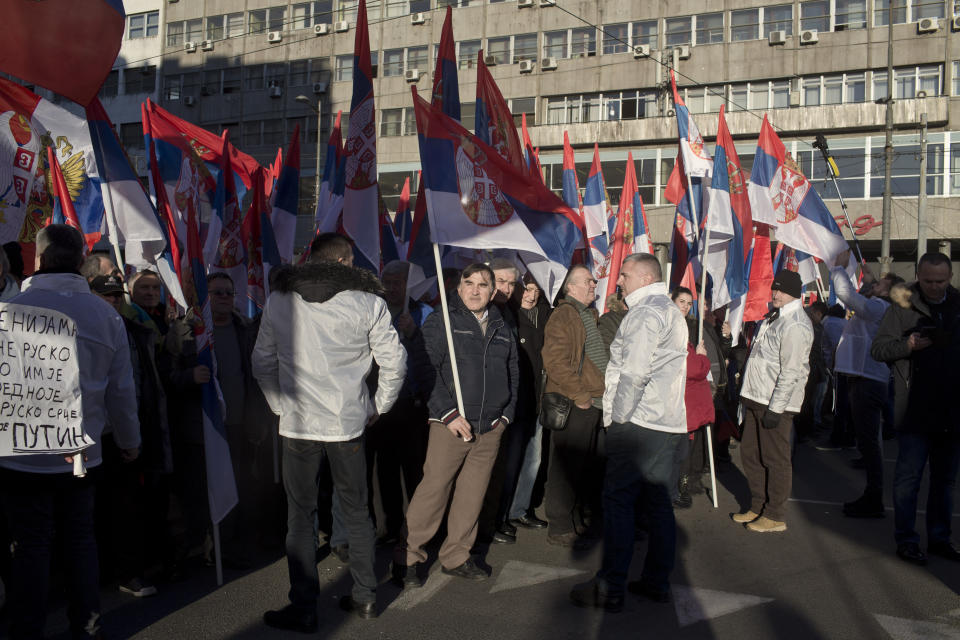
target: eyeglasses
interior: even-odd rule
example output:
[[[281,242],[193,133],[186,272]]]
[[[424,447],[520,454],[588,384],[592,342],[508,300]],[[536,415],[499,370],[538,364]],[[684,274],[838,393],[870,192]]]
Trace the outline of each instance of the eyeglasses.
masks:
[[[222,289],[216,290],[211,290],[207,293],[212,296],[232,297],[235,295],[234,291]]]

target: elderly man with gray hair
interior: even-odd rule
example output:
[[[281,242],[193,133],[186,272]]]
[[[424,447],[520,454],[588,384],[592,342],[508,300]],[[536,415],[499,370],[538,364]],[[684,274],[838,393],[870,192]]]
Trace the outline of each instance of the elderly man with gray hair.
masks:
[[[623,607],[625,589],[657,602],[669,602],[669,577],[675,560],[676,528],[670,494],[676,450],[686,438],[687,428],[684,402],[688,333],[682,314],[667,294],[659,262],[652,254],[632,254],[624,260],[617,283],[623,291],[628,310],[611,345],[609,362],[606,368],[603,402],[603,423],[606,429],[607,464],[603,495],[604,519],[604,549],[602,566],[593,580],[575,586],[569,595],[575,605],[602,608],[610,612],[620,612]],[[649,544],[640,580],[627,585],[626,580],[634,549],[635,506],[639,498],[649,521]]]

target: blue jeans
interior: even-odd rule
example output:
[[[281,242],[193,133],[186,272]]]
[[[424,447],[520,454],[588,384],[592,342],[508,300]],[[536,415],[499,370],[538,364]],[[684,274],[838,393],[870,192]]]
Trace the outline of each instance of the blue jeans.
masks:
[[[367,505],[366,461],[364,447],[364,438],[361,436],[353,440],[342,442],[325,442],[286,438],[282,439],[282,452],[283,480],[288,502],[288,528],[286,547],[290,584],[289,599],[294,606],[307,611],[314,611],[319,593],[319,584],[316,563],[318,481],[324,458],[329,460],[333,482],[343,518],[350,550],[350,570],[354,583],[352,595],[357,603],[375,602],[376,576],[374,570],[374,544],[375,536]]]
[[[532,495],[541,462],[542,425],[535,419],[532,424],[513,425],[521,439],[520,445],[523,451],[523,456],[516,477],[516,487],[513,493],[508,513],[508,519],[516,519],[526,514],[529,508]]]
[[[12,582],[8,589],[9,599],[7,609],[11,617],[10,638],[43,638],[54,539],[62,545],[62,562],[66,573],[69,592],[68,616],[73,638],[93,637],[99,628],[100,597],[98,557],[93,524],[95,480],[98,470],[94,469],[86,478],[74,478],[71,473],[37,474],[6,470],[0,471],[0,483],[4,510],[13,543]]]
[[[645,428],[635,424],[614,423],[607,429],[606,440],[607,461],[603,497],[604,521],[604,546],[602,568],[597,574],[602,590],[609,595],[623,595],[635,544],[635,506],[639,497],[649,520],[649,544],[640,580],[653,589],[665,591],[669,588],[669,576],[674,566],[676,545],[676,527],[670,494],[676,451],[687,437],[686,433],[666,433]]]
[[[960,436],[934,435],[900,432],[898,436],[899,449],[894,476],[895,539],[898,544],[920,542],[920,536],[916,529],[917,499],[925,466],[929,457],[930,465],[929,492],[927,501],[926,516],[927,538],[929,544],[950,542],[953,495],[953,490],[960,465]]]

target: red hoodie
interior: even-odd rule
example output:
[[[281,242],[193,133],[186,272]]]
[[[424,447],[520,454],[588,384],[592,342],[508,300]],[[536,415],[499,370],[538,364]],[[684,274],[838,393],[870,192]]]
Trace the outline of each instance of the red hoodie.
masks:
[[[710,370],[710,359],[706,356],[697,354],[693,345],[688,343],[687,368],[685,392],[685,402],[688,432],[692,432],[704,425],[715,422],[715,413],[711,388],[707,376]]]

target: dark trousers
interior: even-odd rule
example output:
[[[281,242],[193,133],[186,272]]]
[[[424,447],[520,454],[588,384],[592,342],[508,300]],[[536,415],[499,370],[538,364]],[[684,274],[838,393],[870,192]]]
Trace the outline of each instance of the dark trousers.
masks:
[[[836,398],[833,427],[830,438],[831,444],[841,446],[849,446],[853,444],[854,436],[851,420],[851,410],[849,400],[848,384],[851,377],[838,372],[835,376],[835,398]]]
[[[600,411],[593,407],[586,410],[573,406],[565,430],[551,432],[551,449],[545,497],[546,516],[549,522],[549,534],[560,535],[576,531],[582,524],[577,507],[597,501],[599,485],[590,474],[596,473],[600,451]]]
[[[609,595],[623,595],[635,544],[635,509],[639,499],[648,524],[649,542],[641,577],[645,584],[658,591],[666,591],[669,586],[669,577],[675,562],[676,528],[670,493],[677,449],[683,445],[687,435],[656,431],[633,424],[613,423],[608,429],[606,435],[607,462],[603,494],[604,524],[604,547],[602,568],[596,575]]]
[[[404,489],[408,503],[422,477],[427,439],[427,410],[412,398],[398,399],[393,408],[368,428],[366,435],[367,472],[369,492],[370,513],[375,514],[372,502],[373,475],[375,470],[380,499],[385,521],[382,526],[388,536],[400,535],[404,521]]]
[[[204,447],[201,442],[173,442],[173,455],[174,465],[173,482],[174,492],[182,514],[183,523],[183,532],[176,543],[176,562],[182,562],[199,548],[204,548],[207,535],[212,523],[209,511]]]
[[[778,427],[766,430],[762,425],[762,418],[768,406],[744,399],[745,421],[741,447],[741,460],[751,493],[751,510],[775,521],[784,521],[786,503],[790,495],[792,484],[791,438],[794,413],[783,412]]]
[[[357,603],[375,602],[376,576],[374,570],[374,552],[375,536],[367,505],[366,460],[364,448],[364,436],[344,442],[326,442],[286,438],[282,438],[282,471],[288,506],[286,549],[290,582],[289,599],[294,606],[307,611],[314,611],[319,593],[319,582],[316,565],[317,531],[317,505],[319,478],[324,460],[328,460],[334,485],[345,522],[350,550],[350,570],[354,583],[352,595]]]
[[[102,451],[102,461],[96,483],[96,536],[99,543],[101,570],[105,578],[117,578],[123,583],[135,577],[143,577],[146,566],[145,554],[146,534],[145,526],[146,504],[142,468],[139,459],[132,462],[124,462],[111,434],[104,434],[101,441]]]
[[[917,499],[925,466],[929,458],[930,464],[929,491],[926,508],[927,539],[929,543],[950,542],[953,501],[953,490],[960,467],[960,437],[945,434],[935,435],[902,432],[898,434],[899,449],[894,476],[895,540],[899,544],[910,542],[919,543],[920,536],[916,529]]]
[[[887,400],[888,386],[886,382],[880,382],[861,377],[848,376],[847,387],[849,398],[850,413],[856,437],[858,450],[863,458],[866,474],[866,492],[880,497],[883,489],[882,430],[883,413]]]
[[[518,420],[506,427],[501,439],[497,456],[485,494],[478,525],[480,536],[489,536],[506,521],[516,486],[527,442],[536,425],[528,420]]]
[[[85,478],[76,478],[69,474],[39,474],[0,470],[0,482],[3,506],[13,542],[12,581],[8,593],[7,611],[11,618],[10,638],[42,638],[44,629],[54,540],[58,539],[62,545],[62,559],[69,591],[68,617],[74,638],[93,637],[99,628],[100,601],[99,594],[99,572],[94,527],[95,469]]]

